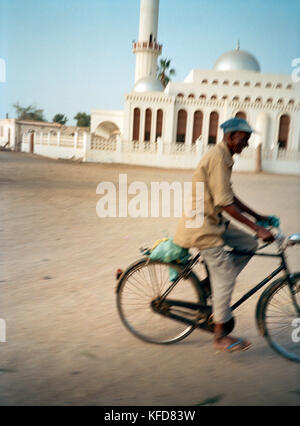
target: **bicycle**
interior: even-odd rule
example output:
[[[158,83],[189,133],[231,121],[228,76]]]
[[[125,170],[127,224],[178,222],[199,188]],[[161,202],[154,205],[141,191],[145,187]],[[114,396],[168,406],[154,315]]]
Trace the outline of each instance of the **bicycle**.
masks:
[[[211,299],[209,277],[209,272],[199,252],[183,264],[172,262],[168,264],[157,261],[152,261],[147,257],[143,257],[132,264],[123,272],[118,281],[116,289],[117,295],[117,307],[121,320],[127,329],[138,338],[148,343],[163,344],[173,344],[185,338],[197,328],[210,332],[214,332],[212,306],[208,303]],[[278,247],[277,253],[271,253],[259,252],[271,243],[265,243],[254,252],[234,250],[236,254],[257,256],[278,257],[281,261],[280,265],[269,275],[243,295],[231,308],[233,312],[243,303],[283,270],[285,274],[270,284],[261,295],[256,306],[256,321],[258,330],[272,348],[282,356],[292,361],[300,362],[300,272],[290,273],[286,260],[285,251],[288,247],[300,243],[300,234],[293,234],[287,238],[283,235],[279,229],[275,239]],[[200,261],[204,265],[207,275],[204,279],[200,280],[192,268]],[[170,268],[175,269],[178,273],[177,277],[172,283],[169,279]]]

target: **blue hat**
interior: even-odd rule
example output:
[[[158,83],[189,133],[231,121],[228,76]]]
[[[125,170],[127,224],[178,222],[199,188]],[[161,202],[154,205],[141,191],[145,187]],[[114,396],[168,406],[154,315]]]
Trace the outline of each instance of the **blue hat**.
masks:
[[[247,133],[251,133],[254,131],[253,130],[249,125],[245,119],[235,117],[226,121],[222,124],[220,126],[223,130],[225,134],[230,132],[239,131],[245,132]]]

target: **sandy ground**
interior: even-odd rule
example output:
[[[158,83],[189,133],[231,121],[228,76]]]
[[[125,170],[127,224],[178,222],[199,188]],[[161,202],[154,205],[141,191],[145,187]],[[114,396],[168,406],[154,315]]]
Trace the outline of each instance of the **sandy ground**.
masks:
[[[138,248],[167,234],[173,235],[178,218],[172,218],[99,218],[96,214],[96,204],[100,197],[96,192],[97,183],[107,181],[118,183],[119,173],[128,173],[128,181],[190,181],[191,171],[167,170],[119,165],[83,164],[45,159],[26,154],[1,152],[0,157],[0,182],[1,186],[0,221],[1,253],[0,288],[0,318],[5,319],[7,328],[7,343],[0,343],[0,405],[195,405],[210,401],[216,405],[298,405],[300,401],[300,380],[299,365],[288,361],[274,353],[257,331],[254,316],[255,308],[260,292],[238,310],[235,334],[248,337],[253,343],[253,348],[243,353],[216,355],[212,349],[211,336],[197,330],[181,343],[168,346],[147,345],[133,336],[122,326],[117,313],[114,274],[117,267],[125,267],[139,256]],[[300,231],[299,214],[299,177],[237,173],[233,175],[234,190],[242,199],[262,213],[275,214],[281,218],[283,231],[287,234]],[[235,300],[255,283],[276,267],[278,261],[258,258],[252,261],[240,276],[234,295]],[[299,247],[290,249],[289,259],[291,268],[299,271]]]

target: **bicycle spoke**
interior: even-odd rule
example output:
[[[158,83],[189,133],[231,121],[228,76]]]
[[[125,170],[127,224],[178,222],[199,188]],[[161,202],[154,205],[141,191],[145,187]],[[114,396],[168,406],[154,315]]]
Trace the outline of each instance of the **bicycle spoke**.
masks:
[[[264,317],[265,326],[267,331],[267,338],[272,347],[282,355],[287,358],[300,363],[300,343],[293,339],[293,332],[295,328],[292,320],[299,317],[289,286],[287,282],[283,282],[273,293],[271,292],[265,306]],[[299,298],[299,289],[297,294],[295,296],[295,302],[299,304],[297,301]],[[294,274],[298,282],[300,281],[300,274]]]
[[[124,277],[121,288],[118,292],[118,309],[125,326],[134,334],[144,340],[155,343],[172,343],[182,339],[192,331],[194,326],[178,321],[167,316],[168,311],[185,318],[196,319],[199,312],[191,310],[178,308],[162,304],[161,313],[158,306],[153,305],[159,298],[172,284],[170,281],[170,264],[164,264],[160,262],[149,262],[145,261],[135,267],[128,275]],[[205,303],[205,299],[203,300],[199,299],[198,288],[196,283],[190,279],[185,280],[180,280],[172,290],[171,292],[173,300],[188,300],[195,303]]]

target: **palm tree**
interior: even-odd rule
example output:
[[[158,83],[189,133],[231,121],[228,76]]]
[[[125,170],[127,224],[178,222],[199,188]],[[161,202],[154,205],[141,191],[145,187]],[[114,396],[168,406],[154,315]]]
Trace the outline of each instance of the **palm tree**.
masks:
[[[60,124],[65,125],[68,120],[67,116],[66,116],[63,114],[59,113],[57,114],[53,117],[52,121]]]
[[[161,82],[165,88],[171,79],[171,76],[173,76],[176,74],[175,69],[171,68],[170,70],[170,67],[171,59],[170,59],[164,58],[166,59],[160,59],[160,62],[158,67],[157,68],[157,77]]]
[[[79,127],[90,127],[90,124],[91,116],[87,114],[84,112],[78,112],[74,119],[77,120],[77,124],[75,124]]]
[[[12,106],[14,107],[17,117],[17,119],[23,120],[44,121],[45,121],[44,115],[44,111],[42,109],[38,109],[35,105],[30,105],[27,107],[22,107],[18,102]]]

